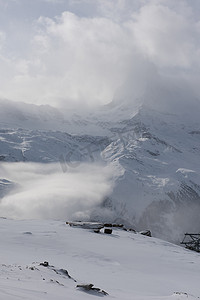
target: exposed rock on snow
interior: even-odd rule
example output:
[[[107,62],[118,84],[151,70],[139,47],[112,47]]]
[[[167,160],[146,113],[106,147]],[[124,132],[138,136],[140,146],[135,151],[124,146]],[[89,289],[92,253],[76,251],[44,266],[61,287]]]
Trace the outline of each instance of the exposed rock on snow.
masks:
[[[108,228],[105,228],[104,231],[105,234],[112,234],[112,229]]]
[[[94,287],[94,285],[92,284],[88,284],[86,285],[77,285],[76,287],[86,292],[89,292],[91,295],[91,293],[95,295],[99,295],[100,294],[105,296],[109,294],[103,290],[99,288]]]
[[[138,232],[143,235],[151,237],[152,235],[150,230],[146,230]]]

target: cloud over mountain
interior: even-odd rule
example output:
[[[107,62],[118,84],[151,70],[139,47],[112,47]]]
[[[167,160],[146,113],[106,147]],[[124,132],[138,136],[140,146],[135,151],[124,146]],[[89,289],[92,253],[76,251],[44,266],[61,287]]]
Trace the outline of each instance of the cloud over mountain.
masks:
[[[137,98],[148,97],[151,88],[154,99],[160,97],[160,92],[154,92],[164,88],[169,100],[171,94],[176,95],[183,89],[179,97],[187,91],[189,98],[199,98],[199,40],[200,26],[196,11],[199,4],[195,1],[183,1],[179,2],[156,0],[138,2],[126,0],[122,1],[89,1],[36,1],[32,8],[32,14],[23,0],[19,0],[11,4],[17,8],[14,16],[9,2],[6,7],[1,0],[2,13],[7,14],[9,22],[5,23],[2,17],[0,32],[0,65],[1,69],[0,76],[2,84],[1,97],[33,103],[72,106],[104,104],[109,102],[120,94],[121,99],[128,97],[133,101]],[[11,30],[15,24],[14,31],[16,38]],[[55,8],[55,13],[51,12]]]

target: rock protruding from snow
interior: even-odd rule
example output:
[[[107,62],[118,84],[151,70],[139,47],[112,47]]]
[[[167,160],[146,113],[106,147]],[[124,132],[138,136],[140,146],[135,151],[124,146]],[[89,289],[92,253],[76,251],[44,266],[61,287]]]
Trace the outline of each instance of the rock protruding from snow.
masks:
[[[81,285],[77,285],[76,287],[86,292],[93,293],[91,294],[103,295],[105,296],[109,294],[103,290],[99,288],[94,287],[94,285],[92,284],[85,284],[87,285],[82,284]]]

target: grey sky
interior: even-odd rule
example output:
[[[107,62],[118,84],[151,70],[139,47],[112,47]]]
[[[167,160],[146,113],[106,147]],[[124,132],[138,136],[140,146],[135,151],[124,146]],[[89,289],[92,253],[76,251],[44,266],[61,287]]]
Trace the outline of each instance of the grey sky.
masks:
[[[114,98],[131,98],[144,97],[150,87],[156,89],[159,82],[168,89],[169,82],[173,82],[177,89],[182,89],[183,84],[198,98],[200,94],[199,82],[200,54],[200,0],[71,0],[0,0],[0,96],[14,100],[37,103],[48,103],[54,105],[66,103],[103,104],[110,101]]]

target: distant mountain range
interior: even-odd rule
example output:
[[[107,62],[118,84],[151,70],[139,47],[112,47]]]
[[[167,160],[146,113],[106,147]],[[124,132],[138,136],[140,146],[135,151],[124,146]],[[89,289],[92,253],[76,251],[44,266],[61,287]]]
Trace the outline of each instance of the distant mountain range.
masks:
[[[124,223],[128,226],[134,227],[138,230],[150,229],[155,236],[172,241],[179,241],[185,231],[200,232],[200,226],[200,120],[188,112],[184,115],[176,112],[167,113],[141,105],[134,107],[127,105],[109,105],[92,112],[81,114],[64,113],[55,108],[48,106],[40,106],[11,102],[2,99],[0,103],[0,163],[11,162],[31,162],[48,163],[57,162],[61,163],[61,171],[65,171],[65,167],[75,162],[100,163],[111,165],[113,169],[113,191],[102,201],[101,206],[93,210],[91,218],[97,221],[112,221]],[[8,178],[1,178],[0,183],[0,194],[2,198],[9,191],[12,184]],[[103,207],[109,211],[109,219],[104,213]]]

